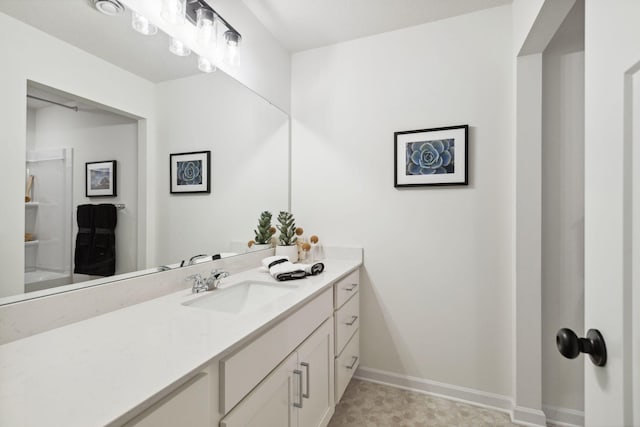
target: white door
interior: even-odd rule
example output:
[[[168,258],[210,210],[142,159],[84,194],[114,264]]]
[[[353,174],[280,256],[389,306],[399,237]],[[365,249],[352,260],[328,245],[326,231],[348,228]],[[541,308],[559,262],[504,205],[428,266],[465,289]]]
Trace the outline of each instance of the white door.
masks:
[[[640,0],[587,0],[585,19],[585,243],[585,329],[599,329],[605,339],[608,355],[606,367],[596,367],[585,357],[585,426],[640,426],[638,377],[640,369],[640,354],[637,350],[640,324],[638,320],[640,285],[639,239],[640,217],[638,207],[640,203],[639,119],[640,109],[639,89],[640,57]]]

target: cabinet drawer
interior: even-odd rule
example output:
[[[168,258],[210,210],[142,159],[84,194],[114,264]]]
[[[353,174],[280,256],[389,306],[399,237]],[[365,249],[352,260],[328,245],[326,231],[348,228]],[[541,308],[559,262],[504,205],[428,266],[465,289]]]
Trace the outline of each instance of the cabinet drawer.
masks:
[[[261,381],[307,337],[332,314],[332,290],[329,289],[252,342],[229,357],[220,361],[220,381],[221,385],[220,406],[222,413],[226,413],[231,409]]]
[[[339,308],[352,296],[359,290],[359,269],[357,269],[344,278],[335,283],[334,287],[335,303],[335,308]]]
[[[335,312],[335,354],[340,354],[347,343],[359,327],[359,293],[356,293],[352,298],[339,309]]]
[[[335,394],[336,404],[340,400],[347,386],[359,364],[360,359],[359,344],[359,331],[356,332],[343,351],[337,358],[335,362],[335,367],[336,379],[335,384],[336,390]]]

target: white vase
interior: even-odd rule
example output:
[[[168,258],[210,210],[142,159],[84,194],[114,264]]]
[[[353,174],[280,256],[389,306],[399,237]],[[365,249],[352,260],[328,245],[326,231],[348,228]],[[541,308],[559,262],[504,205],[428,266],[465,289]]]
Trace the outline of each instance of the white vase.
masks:
[[[271,244],[254,244],[249,248],[249,252],[252,252],[262,250],[269,249],[272,247]]]
[[[294,262],[294,263],[298,261],[298,249],[297,245],[285,246],[281,246],[277,245],[275,251],[275,255],[280,256],[288,256],[290,262]]]

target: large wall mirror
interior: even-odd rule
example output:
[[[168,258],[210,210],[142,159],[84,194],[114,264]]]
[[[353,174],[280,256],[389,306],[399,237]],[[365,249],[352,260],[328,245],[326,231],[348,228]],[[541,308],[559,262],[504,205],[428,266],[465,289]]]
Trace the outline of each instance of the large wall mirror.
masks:
[[[0,78],[0,87],[13,89],[0,102],[0,112],[17,119],[4,131],[13,144],[7,155],[12,174],[21,176],[11,185],[0,186],[10,224],[0,245],[0,267],[6,272],[0,282],[0,304],[8,303],[108,282],[134,274],[151,274],[166,268],[174,268],[198,254],[231,256],[245,251],[261,210],[279,211],[289,209],[289,116],[221,71],[209,74],[199,73],[191,60],[172,56],[166,48],[169,39],[162,33],[152,42],[128,30],[130,16],[101,16],[87,0],[68,0],[64,2],[7,0],[0,3],[0,34],[4,40],[23,40],[20,46],[8,49],[6,61],[11,70]],[[77,243],[85,218],[77,206],[103,204],[115,208],[115,274],[106,276],[76,273]],[[209,152],[210,166],[210,193],[170,193],[170,155],[190,152]],[[87,164],[115,161],[116,195],[96,198],[87,193]],[[34,176],[32,188],[26,193],[29,176]]]

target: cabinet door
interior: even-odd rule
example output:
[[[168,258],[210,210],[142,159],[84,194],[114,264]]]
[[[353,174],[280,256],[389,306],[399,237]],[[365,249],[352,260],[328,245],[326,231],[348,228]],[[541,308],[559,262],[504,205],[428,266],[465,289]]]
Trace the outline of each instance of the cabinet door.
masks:
[[[298,423],[298,414],[295,410],[294,403],[298,403],[302,398],[300,394],[301,373],[297,369],[297,353],[294,353],[283,362],[255,389],[250,393],[228,414],[221,420],[220,427],[296,427]]]
[[[329,318],[298,348],[298,368],[302,373],[302,388],[303,404],[299,411],[299,427],[313,427],[326,426],[333,413],[334,401],[334,389],[333,380],[334,376],[333,349],[333,318]]]

